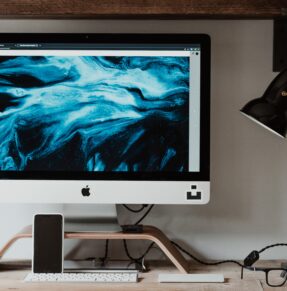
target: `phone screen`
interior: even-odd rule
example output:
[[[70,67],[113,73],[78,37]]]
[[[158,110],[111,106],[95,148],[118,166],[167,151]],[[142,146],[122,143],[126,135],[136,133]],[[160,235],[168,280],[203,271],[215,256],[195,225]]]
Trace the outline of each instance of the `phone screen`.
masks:
[[[33,268],[33,273],[61,273],[63,269],[63,258],[62,254],[63,250],[63,219],[62,215],[54,214],[41,214],[35,215],[34,222],[34,245]]]

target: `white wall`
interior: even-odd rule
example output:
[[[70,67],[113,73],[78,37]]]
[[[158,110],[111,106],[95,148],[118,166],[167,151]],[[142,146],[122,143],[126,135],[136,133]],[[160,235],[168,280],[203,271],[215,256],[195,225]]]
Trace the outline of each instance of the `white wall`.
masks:
[[[275,75],[272,71],[272,21],[111,21],[42,21],[0,20],[0,32],[148,32],[162,32],[209,33],[212,39],[212,79],[211,94],[212,98],[211,117],[211,171],[212,189],[211,202],[204,206],[156,206],[145,222],[159,226],[172,238],[177,239],[184,245],[189,245],[194,252],[209,259],[236,258],[242,259],[249,251],[260,248],[270,243],[287,241],[287,210],[287,194],[285,190],[287,186],[287,142],[281,139],[248,120],[239,113],[239,109],[250,99],[261,96],[266,87]],[[0,205],[0,245],[4,243],[10,235],[26,224],[31,223],[32,213],[36,210],[43,211],[54,206],[36,205]],[[17,244],[7,257],[29,257],[31,253],[31,243],[27,241]],[[100,254],[104,243],[88,242],[85,249],[74,251],[77,257]],[[267,252],[264,258],[284,258],[282,249]],[[113,242],[113,255],[119,257],[122,253],[122,244]],[[134,254],[140,253],[144,243],[134,242]],[[158,256],[160,252],[154,251],[153,255]]]

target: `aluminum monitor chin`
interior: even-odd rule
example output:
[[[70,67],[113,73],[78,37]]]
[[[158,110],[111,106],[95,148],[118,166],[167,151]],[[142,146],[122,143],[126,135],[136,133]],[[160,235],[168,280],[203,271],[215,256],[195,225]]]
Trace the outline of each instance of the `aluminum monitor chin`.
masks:
[[[9,34],[0,34],[0,202],[71,203],[106,203],[204,204],[209,201],[210,189],[209,176],[210,152],[210,41],[208,35],[194,34]]]

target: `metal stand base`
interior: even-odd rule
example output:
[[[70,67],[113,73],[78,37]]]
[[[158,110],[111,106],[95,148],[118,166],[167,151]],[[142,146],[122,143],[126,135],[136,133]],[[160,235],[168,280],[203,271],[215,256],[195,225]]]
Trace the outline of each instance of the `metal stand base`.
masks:
[[[64,226],[65,232],[120,232],[122,229],[119,222],[118,218],[118,214],[117,205],[113,204],[105,205],[91,205],[65,204],[63,207],[63,214],[65,218],[65,224]]]

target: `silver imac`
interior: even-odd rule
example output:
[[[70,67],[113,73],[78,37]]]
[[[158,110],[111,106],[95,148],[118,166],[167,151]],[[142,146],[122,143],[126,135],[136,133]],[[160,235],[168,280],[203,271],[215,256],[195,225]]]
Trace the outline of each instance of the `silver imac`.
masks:
[[[0,202],[35,203],[146,204],[206,204],[210,199],[210,177],[209,173],[210,155],[210,38],[206,35],[194,34],[24,34],[0,34]]]

